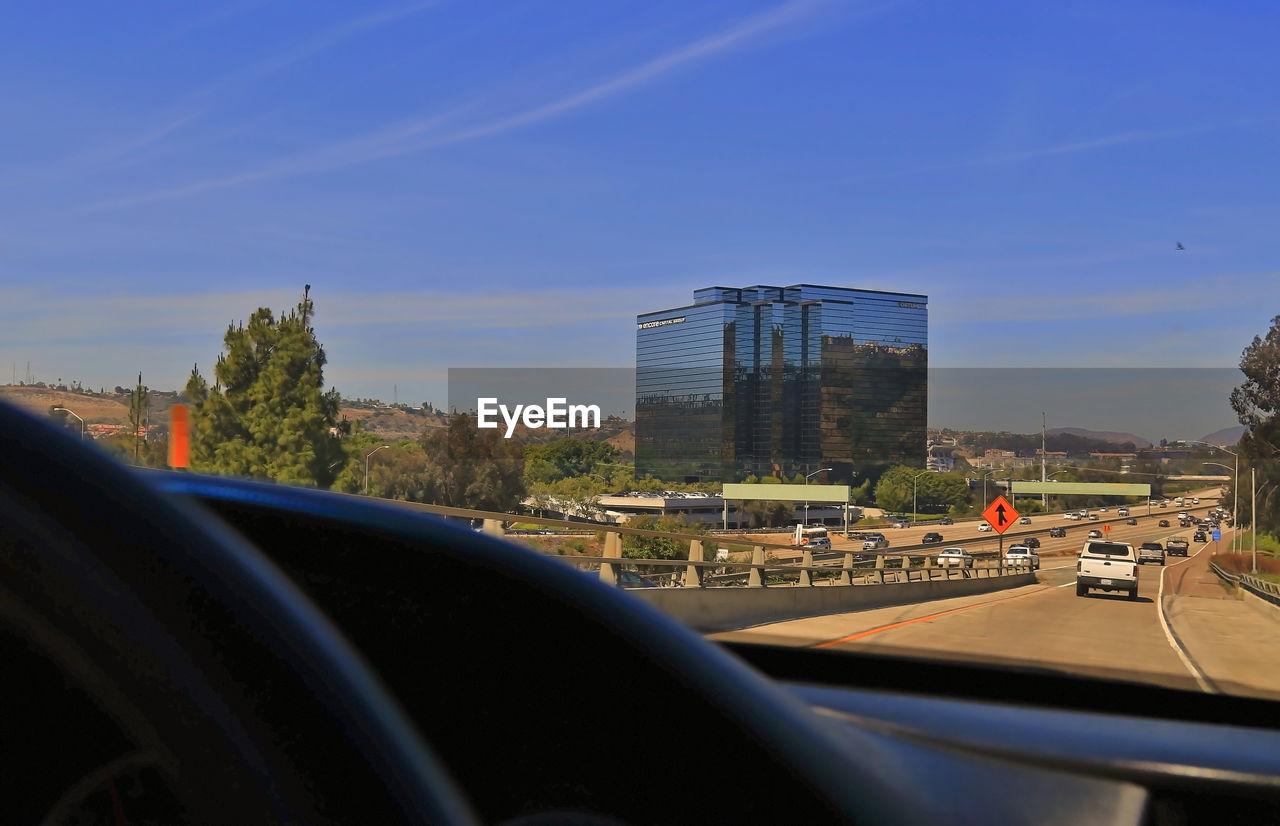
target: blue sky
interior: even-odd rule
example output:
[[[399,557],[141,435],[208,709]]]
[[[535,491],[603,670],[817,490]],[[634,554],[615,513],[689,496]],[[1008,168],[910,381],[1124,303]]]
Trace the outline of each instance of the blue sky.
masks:
[[[194,362],[209,371],[226,325],[264,305],[283,310],[311,283],[332,384],[346,395],[444,403],[446,368],[469,366],[629,366],[634,360],[634,314],[687,303],[693,289],[711,284],[826,283],[928,294],[932,365],[950,367],[1229,367],[1280,310],[1280,86],[1273,45],[1280,41],[1280,6],[1260,3],[994,3],[693,0],[344,3],[233,0],[223,3],[49,3],[10,7],[0,44],[0,362],[5,369],[111,387],[142,372],[153,388],[180,387]]]

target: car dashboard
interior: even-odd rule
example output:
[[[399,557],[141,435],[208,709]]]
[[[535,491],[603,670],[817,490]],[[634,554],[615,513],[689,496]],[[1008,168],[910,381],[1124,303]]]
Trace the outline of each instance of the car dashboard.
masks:
[[[497,823],[1085,823],[1123,826],[1280,822],[1280,722],[1271,703],[1078,677],[1012,664],[973,664],[706,641],[618,589],[582,577],[560,561],[390,504],[282,486],[173,473],[138,473],[158,495],[175,498],[249,541],[332,621],[390,692],[482,822]],[[30,680],[7,680],[7,708],[29,707],[32,692],[61,698],[57,714],[16,716],[4,731],[10,755],[26,750],[34,764],[50,767],[45,787],[6,779],[6,800],[41,799],[29,812],[47,812],[52,797],[64,812],[110,812],[122,791],[104,783],[103,767],[123,767],[114,776],[161,814],[173,803],[141,753],[98,712],[95,697],[45,665],[28,639],[5,637],[10,672],[31,674]],[[284,693],[267,703],[286,719],[291,698]],[[85,758],[55,769],[67,750]],[[309,717],[284,721],[303,732]],[[199,813],[185,822],[218,822]]]

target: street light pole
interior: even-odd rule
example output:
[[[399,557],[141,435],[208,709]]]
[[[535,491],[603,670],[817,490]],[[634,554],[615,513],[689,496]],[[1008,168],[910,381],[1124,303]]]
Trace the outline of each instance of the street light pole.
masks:
[[[829,468],[821,468],[805,476],[805,486],[808,487],[808,480],[813,476],[825,472],[830,472],[834,469],[827,467]],[[804,515],[804,523],[806,527],[808,524],[808,517],[809,503],[806,497]]]
[[[1252,572],[1255,576],[1257,572],[1256,557],[1257,531],[1256,506],[1256,468],[1251,468],[1251,518]]]
[[[364,481],[363,486],[364,492],[367,496],[368,486],[369,462],[372,455],[383,449],[387,449],[391,445],[383,445],[376,448],[365,455]]]
[[[930,472],[929,470],[925,470],[913,477],[913,514],[912,523],[914,526],[917,522],[918,507],[917,502],[917,484],[920,477]]]
[[[52,409],[64,412],[78,420],[81,425],[81,440],[83,441],[85,433],[85,422],[81,417],[65,407],[57,406]]]

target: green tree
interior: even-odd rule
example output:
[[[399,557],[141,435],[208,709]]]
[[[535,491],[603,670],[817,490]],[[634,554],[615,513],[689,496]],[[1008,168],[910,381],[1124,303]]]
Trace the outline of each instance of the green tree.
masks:
[[[525,467],[526,479],[530,482],[553,482],[565,478],[586,476],[597,471],[598,465],[616,462],[621,453],[607,442],[578,438],[564,438],[541,444],[525,446]]]
[[[267,307],[252,313],[247,324],[230,324],[224,336],[224,353],[218,357],[211,387],[194,367],[184,393],[191,403],[192,440],[191,453],[192,469],[329,488],[346,459],[336,431],[339,397],[335,390],[323,390],[323,368],[327,360],[310,324],[314,311],[308,286],[298,307],[277,319]]]
[[[149,389],[142,384],[142,376],[139,372],[137,384],[134,389],[128,392],[129,418],[129,429],[133,439],[133,448],[132,455],[134,464],[142,464],[141,448],[143,440],[143,432],[149,423],[149,404],[150,398]]]
[[[1233,487],[1239,486],[1239,500],[1242,523],[1254,525],[1259,532],[1280,533],[1280,397],[1280,316],[1275,316],[1266,337],[1258,337],[1243,351],[1240,368],[1246,380],[1232,390],[1230,400],[1239,420],[1247,428],[1238,445],[1242,467],[1241,478],[1233,481]],[[1256,474],[1257,515],[1252,513],[1252,482],[1246,466]]]
[[[899,465],[885,471],[875,486],[875,500],[878,507],[890,512],[906,512],[912,510],[914,493],[916,507],[920,513],[942,513],[967,506],[970,500],[970,493],[966,479],[959,475],[925,472],[919,468]]]
[[[469,413],[452,415],[445,428],[429,428],[424,431],[420,441],[426,464],[423,497],[414,501],[424,501],[446,506],[505,512],[513,512],[526,495],[523,449],[520,443],[505,438],[495,429],[478,429]]]

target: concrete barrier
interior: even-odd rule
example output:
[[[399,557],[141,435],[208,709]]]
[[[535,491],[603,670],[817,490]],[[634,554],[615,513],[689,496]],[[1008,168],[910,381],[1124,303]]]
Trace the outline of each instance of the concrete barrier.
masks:
[[[628,592],[699,632],[725,631],[785,620],[858,611],[991,592],[1035,583],[1035,575],[1031,572],[987,578],[928,580],[868,585],[838,586],[815,588],[776,586],[765,588],[664,588],[632,589]]]

